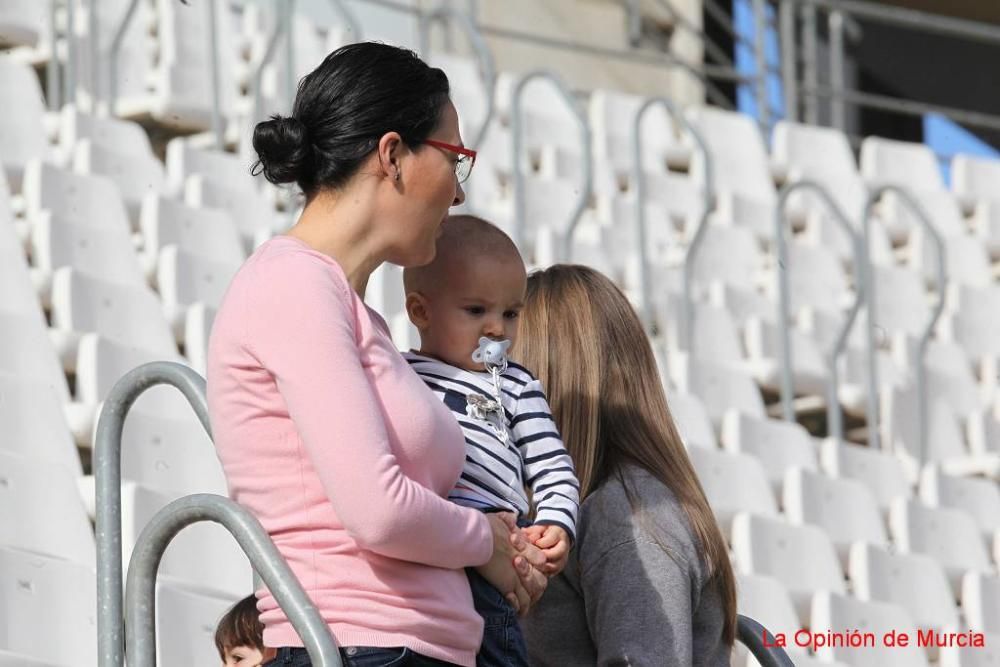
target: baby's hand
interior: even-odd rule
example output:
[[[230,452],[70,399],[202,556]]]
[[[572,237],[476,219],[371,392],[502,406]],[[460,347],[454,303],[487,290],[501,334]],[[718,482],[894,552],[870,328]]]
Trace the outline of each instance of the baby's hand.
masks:
[[[546,558],[546,562],[541,568],[542,572],[551,577],[562,571],[566,564],[570,550],[570,540],[566,530],[557,525],[532,525],[523,529],[533,544],[541,550]]]

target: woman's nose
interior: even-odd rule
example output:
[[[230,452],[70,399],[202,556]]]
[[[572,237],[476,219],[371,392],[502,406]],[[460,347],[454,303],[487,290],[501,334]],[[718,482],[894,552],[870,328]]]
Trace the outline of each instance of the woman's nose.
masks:
[[[456,176],[456,190],[455,197],[453,202],[453,206],[458,206],[464,203],[466,198],[464,190],[460,182],[459,183]]]

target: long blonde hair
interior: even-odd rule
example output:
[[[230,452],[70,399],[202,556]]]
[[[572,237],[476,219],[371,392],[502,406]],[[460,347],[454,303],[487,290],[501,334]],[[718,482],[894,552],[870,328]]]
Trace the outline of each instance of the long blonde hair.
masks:
[[[685,512],[724,605],[724,640],[731,645],[736,634],[736,587],[726,545],[672,419],[650,344],[635,312],[625,296],[607,277],[585,266],[558,264],[530,276],[514,357],[534,372],[546,390],[554,418],[576,467],[583,499],[614,475],[621,478],[635,512],[638,500],[621,475],[621,466],[628,462],[642,467],[670,489]]]

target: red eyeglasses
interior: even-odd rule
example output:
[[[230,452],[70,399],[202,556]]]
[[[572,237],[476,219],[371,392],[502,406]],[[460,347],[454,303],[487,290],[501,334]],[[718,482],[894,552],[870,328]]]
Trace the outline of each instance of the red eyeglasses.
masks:
[[[464,183],[468,178],[476,161],[477,152],[471,149],[438,141],[427,139],[423,143],[458,154],[460,156],[455,166],[455,173],[459,183]]]

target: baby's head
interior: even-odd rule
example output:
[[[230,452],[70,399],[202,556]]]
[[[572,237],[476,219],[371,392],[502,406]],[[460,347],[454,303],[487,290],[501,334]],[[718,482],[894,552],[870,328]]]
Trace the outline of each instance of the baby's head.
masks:
[[[275,650],[263,647],[263,626],[259,619],[255,596],[251,594],[238,602],[220,619],[215,635],[215,643],[224,667],[258,667],[275,656]]]
[[[517,336],[518,320],[526,289],[526,269],[516,246],[501,229],[475,216],[459,215],[448,218],[438,239],[435,259],[428,265],[404,270],[407,315],[420,333],[422,353],[466,370],[483,370],[483,366],[472,361],[471,355],[478,346],[480,337],[514,342]]]

